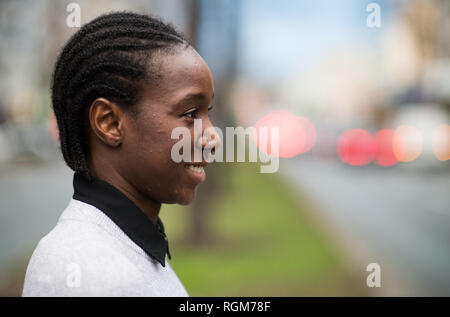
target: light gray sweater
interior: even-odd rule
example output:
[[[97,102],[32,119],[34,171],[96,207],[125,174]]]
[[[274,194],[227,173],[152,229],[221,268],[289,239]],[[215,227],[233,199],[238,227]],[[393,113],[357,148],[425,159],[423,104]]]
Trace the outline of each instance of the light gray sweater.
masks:
[[[31,258],[27,269],[22,296],[189,296],[167,260],[165,268],[148,255],[123,232],[116,224],[101,211],[92,205],[72,199],[62,214],[53,230],[41,239]]]

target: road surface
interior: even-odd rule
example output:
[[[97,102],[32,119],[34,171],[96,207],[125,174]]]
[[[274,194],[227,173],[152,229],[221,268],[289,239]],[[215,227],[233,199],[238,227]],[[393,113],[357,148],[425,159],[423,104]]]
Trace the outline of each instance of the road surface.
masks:
[[[346,166],[340,163],[307,158],[294,158],[283,161],[280,172],[301,191],[305,192],[321,206],[320,211],[327,217],[335,219],[353,238],[355,242],[362,241],[371,248],[368,252],[380,257],[380,262],[390,266],[390,270],[398,272],[405,278],[412,287],[406,295],[450,295],[450,174],[448,168],[430,171],[407,169],[400,166],[385,168],[375,166],[357,167]]]

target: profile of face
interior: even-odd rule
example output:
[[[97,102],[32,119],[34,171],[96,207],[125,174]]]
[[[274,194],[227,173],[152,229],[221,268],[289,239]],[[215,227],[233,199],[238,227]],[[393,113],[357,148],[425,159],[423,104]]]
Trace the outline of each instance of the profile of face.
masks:
[[[194,158],[193,152],[195,148],[218,146],[220,142],[219,135],[199,135],[197,139],[194,138],[194,119],[201,119],[203,129],[211,130],[212,124],[209,118],[209,112],[214,95],[213,79],[207,64],[191,46],[180,48],[168,53],[160,53],[151,65],[157,64],[159,77],[144,84],[136,107],[136,113],[121,109],[110,102],[101,98],[92,104],[90,112],[91,125],[101,140],[108,156],[103,163],[108,164],[128,183],[140,194],[158,203],[176,203],[185,205],[191,202],[195,196],[196,186],[206,179],[204,168],[208,164],[204,159],[200,162],[174,162],[171,157],[171,148],[180,140],[171,138],[173,129],[180,127],[189,128],[191,135],[191,157]]]

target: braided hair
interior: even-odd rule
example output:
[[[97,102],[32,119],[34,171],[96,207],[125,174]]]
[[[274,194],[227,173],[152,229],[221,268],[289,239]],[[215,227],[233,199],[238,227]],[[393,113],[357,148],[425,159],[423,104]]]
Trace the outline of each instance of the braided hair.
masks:
[[[143,82],[152,79],[157,79],[159,75],[156,69],[151,64],[155,52],[173,50],[179,46],[189,46],[188,41],[169,24],[166,24],[159,19],[145,15],[127,12],[117,12],[103,15],[93,20],[78,30],[64,46],[55,65],[51,84],[52,104],[58,126],[61,150],[66,163],[71,169],[84,175],[89,179],[93,178],[88,167],[87,159],[89,150],[87,134],[89,123],[88,115],[90,106],[96,98],[103,97],[114,102],[119,106],[132,112],[137,110],[132,108],[138,102]]]

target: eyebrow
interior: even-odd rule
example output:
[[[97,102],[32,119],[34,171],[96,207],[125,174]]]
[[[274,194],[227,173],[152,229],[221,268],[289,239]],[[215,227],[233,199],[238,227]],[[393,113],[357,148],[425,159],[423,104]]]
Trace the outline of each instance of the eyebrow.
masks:
[[[183,104],[184,102],[194,100],[203,100],[207,99],[206,95],[203,93],[190,93],[186,95],[183,98],[176,102],[173,106],[175,108],[177,108]],[[215,96],[214,92],[211,99],[211,104],[213,101]]]

